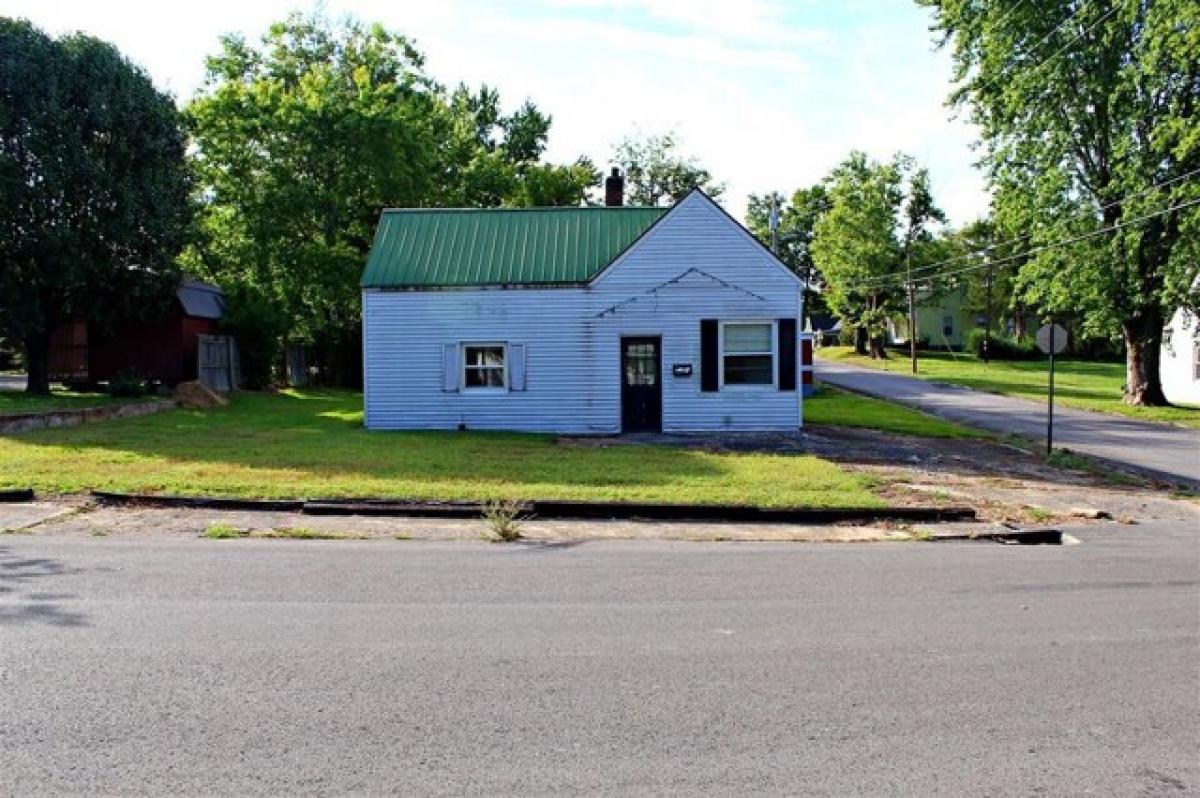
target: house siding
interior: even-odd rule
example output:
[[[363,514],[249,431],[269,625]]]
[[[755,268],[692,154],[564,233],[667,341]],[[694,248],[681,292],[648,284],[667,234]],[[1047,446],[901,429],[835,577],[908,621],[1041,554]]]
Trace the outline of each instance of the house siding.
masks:
[[[1160,375],[1165,396],[1173,404],[1200,405],[1200,356],[1197,351],[1200,347],[1200,316],[1187,309],[1181,308],[1176,310],[1166,330],[1160,349]]]
[[[620,339],[625,336],[660,336],[662,340],[663,429],[669,432],[726,430],[737,431],[796,429],[801,423],[801,397],[799,391],[779,391],[775,386],[731,387],[715,392],[700,392],[700,319],[773,321],[800,317],[800,283],[706,197],[697,193],[684,200],[593,282],[585,286],[548,289],[483,288],[409,291],[365,290],[363,295],[366,425],[372,429],[482,429],[609,434],[621,429]],[[525,345],[527,383],[524,391],[445,391],[442,376],[443,345],[458,342],[507,342]],[[672,377],[671,366],[677,363],[692,363],[691,377]]]

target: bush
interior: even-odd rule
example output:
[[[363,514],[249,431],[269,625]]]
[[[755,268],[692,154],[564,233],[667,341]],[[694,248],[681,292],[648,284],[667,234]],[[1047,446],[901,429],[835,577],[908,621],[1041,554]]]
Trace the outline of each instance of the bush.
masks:
[[[133,371],[123,371],[115,376],[109,381],[108,390],[109,394],[115,397],[139,397],[145,395],[149,390],[148,382],[143,376]]]
[[[1005,336],[998,336],[994,335],[989,338],[985,330],[974,329],[968,335],[966,345],[967,350],[981,359],[984,357],[984,341],[988,342],[987,351],[988,358],[994,360],[1034,360],[1043,356],[1034,342]]]
[[[240,355],[240,369],[244,386],[252,390],[262,389],[272,385],[274,365],[281,361],[281,340],[288,328],[287,317],[264,293],[253,287],[242,285],[224,286],[226,305],[226,310],[221,323],[222,330],[236,338]]]

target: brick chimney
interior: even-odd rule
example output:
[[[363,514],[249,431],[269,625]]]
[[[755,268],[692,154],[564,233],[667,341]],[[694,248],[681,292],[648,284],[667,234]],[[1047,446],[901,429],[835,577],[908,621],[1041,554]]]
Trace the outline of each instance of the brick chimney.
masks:
[[[624,178],[617,167],[613,167],[610,174],[605,180],[605,205],[611,207],[619,207],[623,206],[624,198]]]

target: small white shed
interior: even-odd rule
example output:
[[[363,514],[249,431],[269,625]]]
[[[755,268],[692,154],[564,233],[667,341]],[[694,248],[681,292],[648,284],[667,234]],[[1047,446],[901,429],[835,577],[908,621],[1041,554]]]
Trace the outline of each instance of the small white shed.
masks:
[[[799,429],[802,419],[800,351],[801,282],[770,251],[699,189],[670,208],[611,207],[511,209],[427,209],[384,211],[362,279],[364,347],[365,425],[371,429],[483,429],[602,434],[643,431],[779,431]]]

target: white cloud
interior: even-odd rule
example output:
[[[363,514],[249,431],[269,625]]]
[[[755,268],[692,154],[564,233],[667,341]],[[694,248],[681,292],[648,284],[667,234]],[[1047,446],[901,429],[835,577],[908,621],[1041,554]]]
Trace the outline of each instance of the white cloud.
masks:
[[[604,167],[613,143],[633,131],[677,130],[688,150],[728,185],[725,204],[736,215],[742,214],[747,192],[787,191],[819,180],[853,147],[882,159],[901,149],[929,165],[937,197],[956,223],[968,221],[986,209],[987,199],[968,144],[976,135],[967,123],[951,120],[943,102],[949,90],[950,68],[946,55],[931,52],[925,12],[907,3],[825,3],[766,0],[450,0],[397,3],[392,0],[326,0],[326,13],[336,18],[348,13],[407,34],[427,56],[428,72],[445,84],[486,82],[498,88],[509,106],[530,98],[554,117],[549,156],[563,162],[585,153]],[[218,34],[238,31],[252,39],[298,4],[291,0],[209,0],[198,5],[141,0],[6,0],[5,13],[27,17],[53,33],[81,29],[113,42],[148,70],[158,83],[185,100],[201,83],[204,57],[216,50]]]

